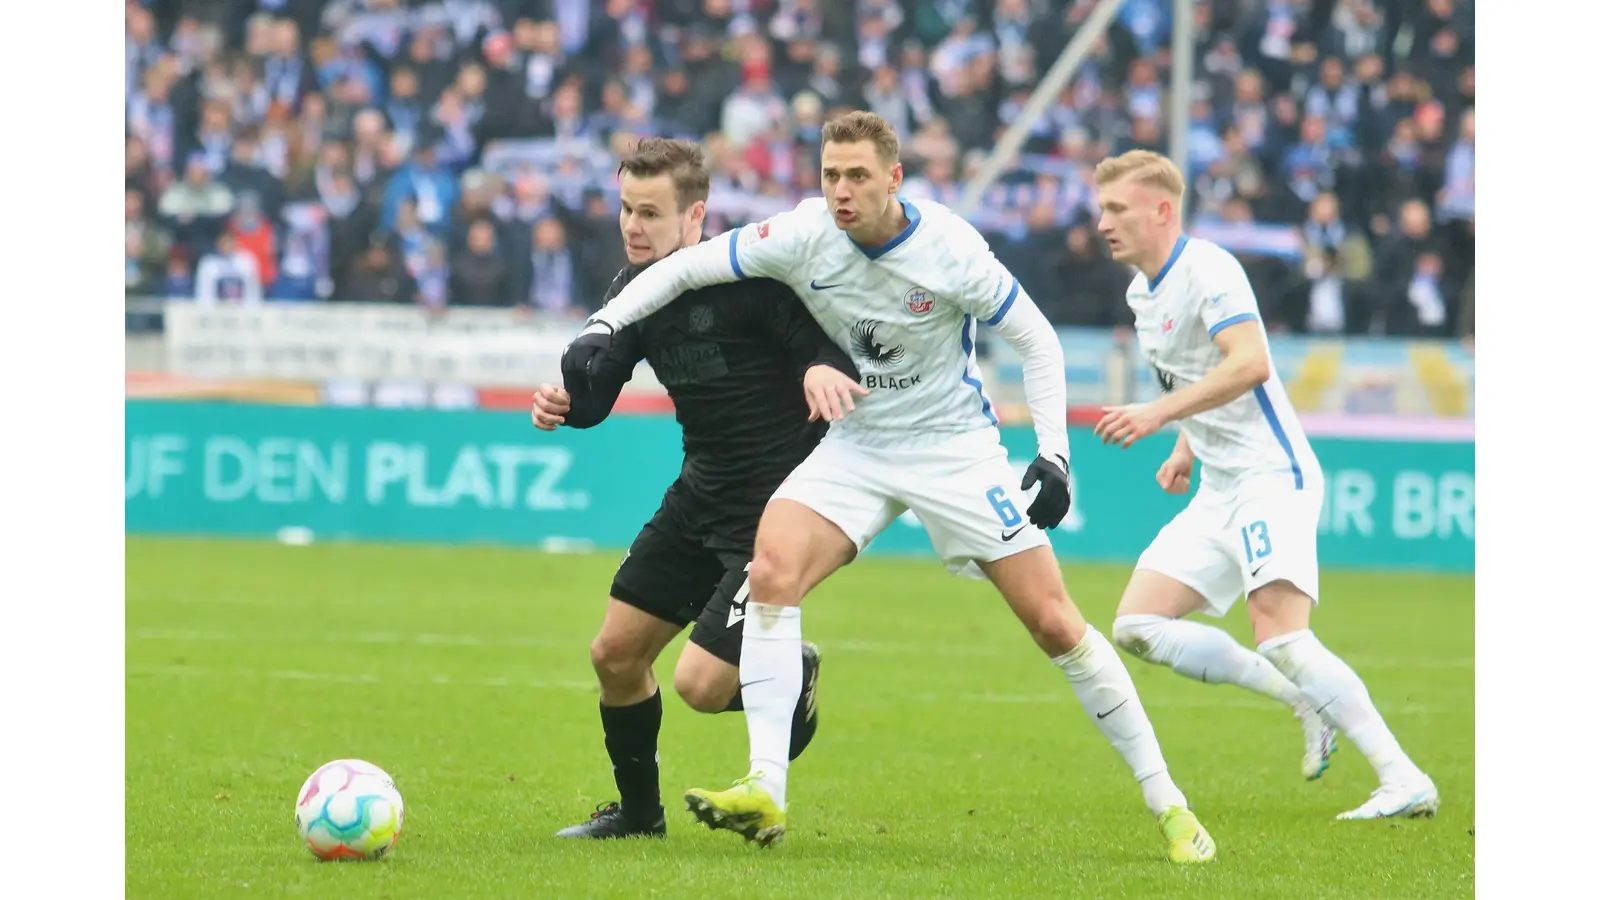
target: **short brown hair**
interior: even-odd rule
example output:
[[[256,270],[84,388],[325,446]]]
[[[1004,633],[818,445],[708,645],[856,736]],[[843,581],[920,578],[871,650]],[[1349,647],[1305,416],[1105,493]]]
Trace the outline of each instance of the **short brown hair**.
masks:
[[[703,148],[695,142],[680,139],[644,138],[620,161],[618,176],[626,173],[638,178],[649,178],[665,174],[671,176],[679,211],[685,211],[696,202],[708,200],[710,187],[710,169]]]
[[[1186,193],[1185,179],[1173,161],[1161,154],[1147,150],[1132,150],[1117,156],[1104,159],[1095,167],[1096,185],[1104,185],[1125,179],[1129,179],[1168,194],[1181,201]]]
[[[900,142],[892,126],[881,116],[873,112],[857,110],[826,122],[822,130],[822,143],[852,143],[866,141],[873,143],[880,159],[890,166],[899,161]]]

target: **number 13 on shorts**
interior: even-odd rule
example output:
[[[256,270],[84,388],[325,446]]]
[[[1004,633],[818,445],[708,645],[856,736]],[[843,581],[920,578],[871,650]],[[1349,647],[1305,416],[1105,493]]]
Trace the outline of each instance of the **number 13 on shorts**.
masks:
[[[1263,520],[1258,520],[1240,528],[1245,548],[1247,564],[1252,564],[1272,554],[1272,545],[1268,531],[1267,523]]]

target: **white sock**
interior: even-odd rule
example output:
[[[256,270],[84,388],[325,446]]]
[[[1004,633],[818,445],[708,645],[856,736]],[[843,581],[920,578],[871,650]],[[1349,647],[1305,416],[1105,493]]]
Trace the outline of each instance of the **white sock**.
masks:
[[[1376,709],[1364,684],[1350,667],[1326,648],[1310,630],[1302,630],[1264,641],[1259,647],[1260,652],[1299,687],[1308,702],[1356,745],[1376,771],[1382,784],[1388,784],[1422,775],[1420,771],[1404,752]]]
[[[792,718],[802,690],[802,665],[800,608],[759,603],[747,601],[739,668],[742,696],[750,743],[751,772],[781,810],[786,808],[786,777],[789,760]]]
[[[1113,636],[1118,646],[1147,662],[1168,666],[1181,675],[1206,683],[1233,684],[1279,701],[1293,708],[1302,703],[1301,691],[1263,656],[1242,646],[1223,630],[1203,624],[1155,615],[1124,615],[1114,621]]]
[[[1091,719],[1129,766],[1141,786],[1147,807],[1158,816],[1172,806],[1187,807],[1187,799],[1171,779],[1152,725],[1143,707],[1127,669],[1111,644],[1090,625],[1084,638],[1073,650],[1051,660],[1064,673]]]

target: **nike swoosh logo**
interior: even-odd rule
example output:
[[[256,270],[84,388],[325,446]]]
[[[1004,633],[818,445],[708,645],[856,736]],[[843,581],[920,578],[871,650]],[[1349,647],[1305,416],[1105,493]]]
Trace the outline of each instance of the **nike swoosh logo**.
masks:
[[[768,678],[760,679],[749,682],[741,682],[741,688],[747,688],[753,685],[762,683],[774,680],[774,678]]]
[[[1025,530],[1027,526],[1023,525],[1009,533],[1002,533],[1001,537],[1003,542],[1008,542]]]
[[[1118,704],[1110,710],[1100,713],[1096,713],[1096,719],[1103,719],[1115,712],[1128,702],[1126,698],[1120,703]]]
[[[839,283],[827,285],[820,285],[814,278],[810,283],[811,290],[821,291],[835,288],[842,285],[844,283]]]
[[[1258,573],[1264,569],[1267,563],[1263,563],[1262,565],[1258,566],[1250,572],[1251,577],[1255,577]]]

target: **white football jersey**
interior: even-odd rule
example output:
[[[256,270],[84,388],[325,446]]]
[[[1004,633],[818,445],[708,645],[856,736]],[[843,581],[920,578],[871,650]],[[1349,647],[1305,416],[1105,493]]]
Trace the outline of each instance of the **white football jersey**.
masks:
[[[1155,280],[1138,272],[1127,290],[1127,300],[1135,316],[1139,344],[1163,391],[1169,392],[1199,381],[1224,360],[1224,355],[1212,338],[1222,329],[1239,324],[1262,329],[1258,303],[1242,266],[1232,254],[1212,242],[1183,236]],[[1297,490],[1321,482],[1322,472],[1270,357],[1268,381],[1228,403],[1182,420],[1178,423],[1201,467],[1201,480],[1220,490],[1231,490],[1249,477],[1281,478]]]
[[[981,381],[974,348],[979,322],[989,326],[1022,356],[1024,385],[1041,455],[1067,461],[1065,383],[1060,344],[1054,330],[1017,280],[996,258],[979,232],[947,207],[932,201],[902,202],[909,223],[901,234],[881,247],[863,248],[835,225],[824,198],[811,198],[780,214],[675,252],[643,271],[590,320],[616,329],[646,316],[685,291],[711,284],[762,276],[788,284],[835,343],[849,351],[870,394],[855,400],[857,409],[831,425],[828,436],[878,448],[927,447],[958,435],[989,429],[998,442],[997,416]]]
[[[909,226],[895,239],[877,248],[862,248],[835,225],[824,198],[811,198],[768,220],[733,230],[730,262],[739,277],[768,277],[789,284],[825,331],[852,356],[871,395],[857,399],[857,410],[830,428],[836,436],[874,447],[921,446],[998,424],[982,382],[973,347],[979,322],[997,324],[1017,297],[1021,287],[992,254],[976,230],[945,207],[931,201],[904,204]]]

